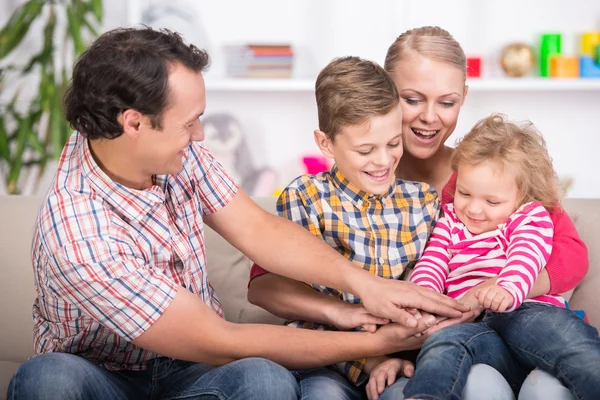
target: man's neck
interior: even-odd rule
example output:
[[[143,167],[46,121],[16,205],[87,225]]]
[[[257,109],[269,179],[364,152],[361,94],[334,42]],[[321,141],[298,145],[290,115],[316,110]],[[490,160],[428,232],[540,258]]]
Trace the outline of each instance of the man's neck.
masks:
[[[144,174],[137,168],[134,161],[131,156],[131,152],[119,142],[121,138],[114,139],[104,139],[88,140],[89,148],[92,156],[98,165],[107,176],[112,180],[127,187],[138,190],[143,190],[149,188],[153,183],[151,175]]]

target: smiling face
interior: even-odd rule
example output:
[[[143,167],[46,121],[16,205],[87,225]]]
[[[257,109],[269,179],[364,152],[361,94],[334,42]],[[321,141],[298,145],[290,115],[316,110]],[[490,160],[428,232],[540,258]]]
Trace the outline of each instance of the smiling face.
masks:
[[[205,137],[199,117],[204,113],[206,102],[204,81],[201,73],[192,71],[178,64],[177,64],[170,67],[168,84],[169,88],[169,97],[168,104],[162,115],[161,125],[163,129],[152,128],[149,118],[145,118],[135,145],[133,157],[138,158],[137,163],[148,175],[161,174],[175,174],[181,171],[183,159],[187,147],[191,141],[202,141]]]
[[[395,178],[394,172],[403,154],[402,139],[402,112],[399,105],[386,115],[373,117],[362,124],[342,127],[340,132],[335,137],[334,141],[330,140],[324,132],[315,131],[315,140],[325,156],[329,157],[334,159],[337,167],[340,171],[350,182],[361,190],[371,194],[382,194],[388,191]]]
[[[457,216],[472,234],[476,235],[494,230],[499,225],[503,224],[517,210],[520,205],[518,204],[519,192],[517,184],[517,175],[514,169],[497,161],[485,161],[477,165],[473,166],[460,163],[458,167],[456,189],[454,200],[454,205]]]
[[[401,98],[400,102],[403,110],[403,125],[402,129],[404,148],[407,153],[418,159],[426,159],[430,158],[444,147],[445,142],[455,129],[457,122],[460,108],[464,102],[468,89],[464,83],[464,73],[458,68],[448,63],[436,61],[413,52],[410,56],[405,58],[398,62],[392,76],[397,86]]]

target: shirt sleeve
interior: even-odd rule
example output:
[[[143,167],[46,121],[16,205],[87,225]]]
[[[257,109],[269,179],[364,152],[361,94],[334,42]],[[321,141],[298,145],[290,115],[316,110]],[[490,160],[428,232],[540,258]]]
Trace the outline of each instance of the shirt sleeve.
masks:
[[[544,268],[552,250],[553,224],[549,213],[540,203],[529,203],[511,217],[507,223],[505,230],[505,234],[508,241],[506,264],[498,276],[496,284],[509,292],[513,298],[513,303],[506,311],[513,311],[520,306],[529,293],[540,271]]]
[[[288,186],[281,194],[277,202],[277,214],[282,217],[297,223],[305,228],[314,235],[324,240],[323,234],[320,229],[319,214],[314,205],[316,199],[308,195],[309,190],[305,190],[292,186]],[[314,194],[317,195],[316,189]]]
[[[550,294],[558,294],[566,292],[572,289],[576,286],[583,280],[587,273],[589,266],[588,250],[585,244],[581,239],[571,219],[565,210],[561,207],[557,207],[550,213],[554,227],[554,232],[552,252],[548,261],[546,267],[550,280],[551,287]]]
[[[450,226],[447,218],[443,217],[438,220],[422,257],[415,266],[410,277],[410,281],[421,286],[426,287],[440,293],[444,293],[447,279],[449,272],[449,264],[451,256],[448,250],[451,242]]]
[[[113,240],[109,241],[98,239],[67,243],[52,254],[46,270],[46,277],[49,286],[55,294],[81,311],[127,340],[131,341],[147,330],[163,314],[177,293],[177,285],[160,271],[149,267],[143,259],[136,257],[131,249],[136,245]]]
[[[202,209],[204,215],[210,215],[226,205],[227,205],[237,192],[238,186],[233,180],[225,171],[223,167],[212,155],[209,151],[200,144],[195,142],[190,145],[187,157],[190,159],[190,172],[196,182]]]

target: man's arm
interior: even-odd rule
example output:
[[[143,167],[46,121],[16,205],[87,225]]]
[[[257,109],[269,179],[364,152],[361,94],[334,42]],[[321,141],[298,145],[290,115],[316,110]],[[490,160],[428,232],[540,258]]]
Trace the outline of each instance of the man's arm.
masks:
[[[293,328],[282,326],[259,324],[234,324],[221,319],[197,297],[183,288],[179,288],[177,294],[163,314],[144,332],[131,342],[137,346],[173,358],[215,365],[220,365],[246,357],[264,357],[292,369],[300,369],[328,365],[346,360],[386,354],[390,352],[419,348],[422,344],[426,335],[416,338],[412,336],[427,329],[425,323],[420,321],[416,328],[407,328],[397,324],[391,324],[381,328],[374,334],[363,332],[335,332]]]
[[[469,308],[448,297],[407,282],[380,278],[355,266],[322,241],[316,238],[298,224],[273,215],[262,209],[240,190],[226,206],[205,218],[207,224],[237,248],[260,265],[276,273],[300,281],[307,281],[353,293],[361,298],[366,309],[373,314],[413,326],[417,320],[402,308],[416,308],[440,315],[458,317]]]

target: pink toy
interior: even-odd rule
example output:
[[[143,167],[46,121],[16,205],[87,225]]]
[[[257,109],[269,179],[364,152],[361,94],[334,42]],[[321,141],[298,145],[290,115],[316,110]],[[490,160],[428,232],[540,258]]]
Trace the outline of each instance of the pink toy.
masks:
[[[306,156],[302,158],[302,160],[306,169],[306,173],[311,174],[316,174],[328,170],[327,161],[324,156]]]

